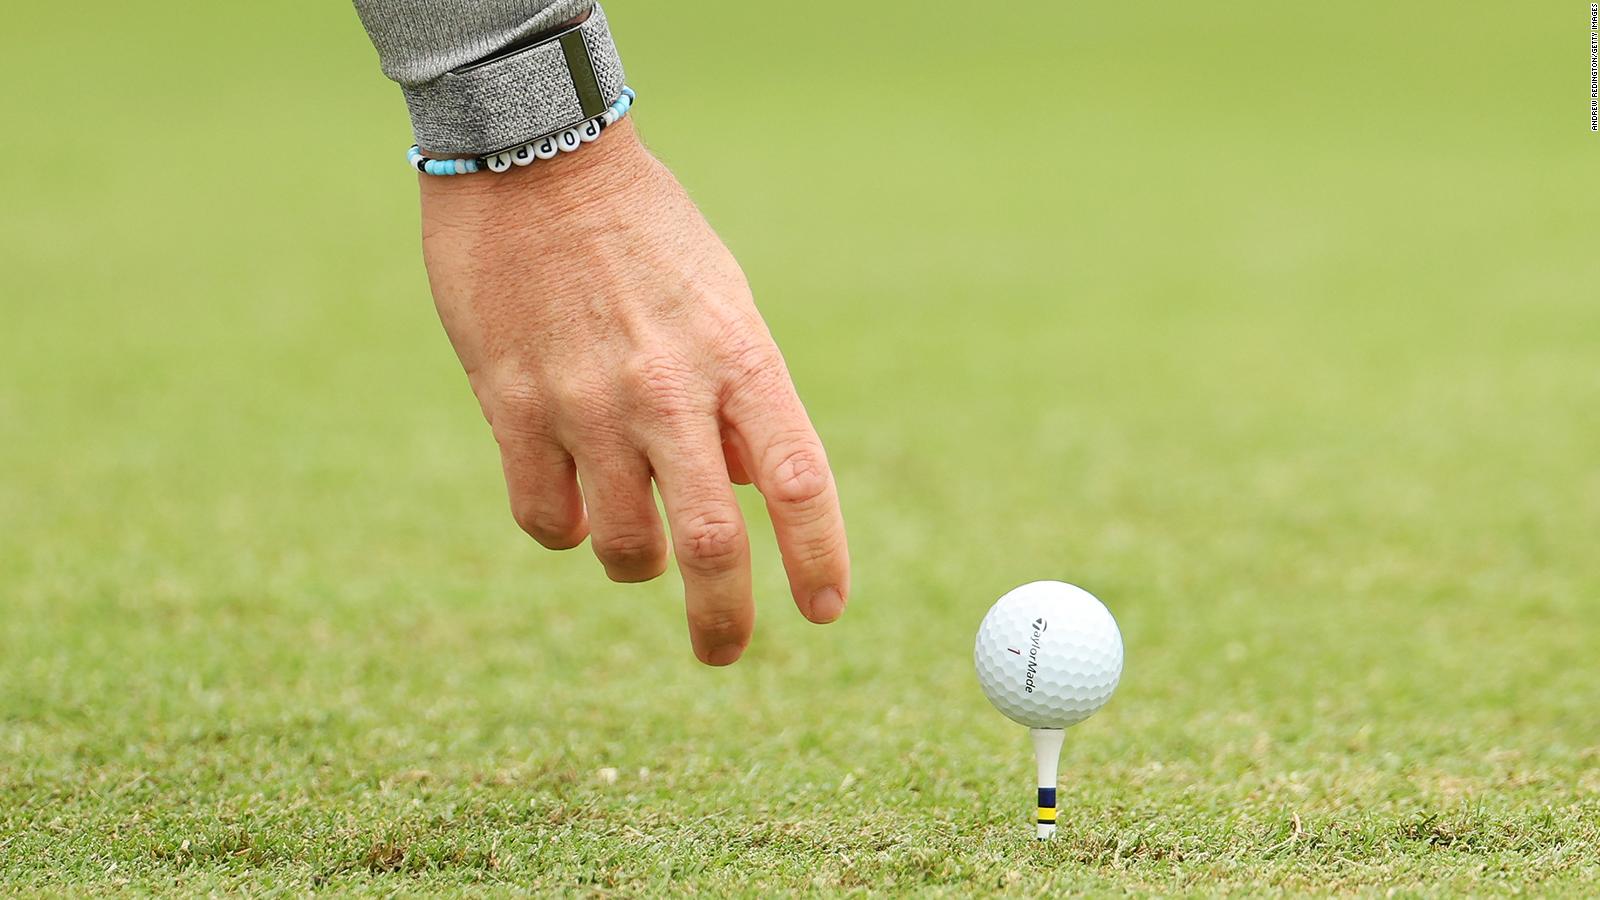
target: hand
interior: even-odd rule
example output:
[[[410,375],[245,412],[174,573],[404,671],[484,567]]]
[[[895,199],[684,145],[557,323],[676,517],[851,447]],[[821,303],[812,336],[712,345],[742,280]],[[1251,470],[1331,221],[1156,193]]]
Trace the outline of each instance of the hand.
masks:
[[[730,482],[754,483],[766,500],[796,605],[811,622],[828,623],[841,615],[849,587],[848,549],[833,478],[821,445],[738,265],[668,170],[645,151],[626,118],[577,152],[499,174],[421,178],[424,255],[438,311],[499,445],[514,519],[529,535],[549,549],[572,549],[587,537],[610,578],[623,583],[650,580],[665,570],[667,546],[650,485],[653,478],[664,502],[683,582],[691,643],[698,658],[711,666],[733,663],[748,645],[754,618],[747,533]]]

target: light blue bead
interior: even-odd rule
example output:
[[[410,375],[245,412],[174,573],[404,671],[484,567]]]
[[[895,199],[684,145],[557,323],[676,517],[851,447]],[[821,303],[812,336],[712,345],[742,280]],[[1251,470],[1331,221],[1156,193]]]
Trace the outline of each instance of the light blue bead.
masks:
[[[466,160],[466,171],[469,173],[475,173],[479,171],[480,165],[477,159]]]
[[[429,175],[443,175],[442,168],[440,161],[435,160],[429,160],[426,164],[426,170]]]

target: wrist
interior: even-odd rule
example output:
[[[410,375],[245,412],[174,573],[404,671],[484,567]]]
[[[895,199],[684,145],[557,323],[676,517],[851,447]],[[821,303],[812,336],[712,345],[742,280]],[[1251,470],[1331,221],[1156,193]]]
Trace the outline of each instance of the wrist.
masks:
[[[643,144],[630,119],[624,118],[607,128],[599,138],[578,151],[526,166],[516,166],[503,173],[480,172],[466,177],[446,178],[419,175],[421,194],[426,208],[443,204],[459,209],[464,204],[525,204],[535,197],[551,216],[572,204],[589,202],[617,192],[636,180],[640,173],[657,164]]]

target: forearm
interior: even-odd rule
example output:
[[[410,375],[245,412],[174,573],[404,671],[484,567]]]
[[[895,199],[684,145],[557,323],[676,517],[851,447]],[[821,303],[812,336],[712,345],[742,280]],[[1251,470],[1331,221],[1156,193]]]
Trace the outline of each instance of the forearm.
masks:
[[[403,87],[418,143],[428,150],[449,155],[481,155],[541,136],[543,129],[584,116],[583,104],[568,74],[563,48],[552,44],[531,46],[539,37],[587,16],[580,32],[605,102],[614,101],[622,87],[622,69],[602,11],[590,0],[438,0],[424,5],[405,0],[355,0],[355,6],[380,57],[384,73]]]

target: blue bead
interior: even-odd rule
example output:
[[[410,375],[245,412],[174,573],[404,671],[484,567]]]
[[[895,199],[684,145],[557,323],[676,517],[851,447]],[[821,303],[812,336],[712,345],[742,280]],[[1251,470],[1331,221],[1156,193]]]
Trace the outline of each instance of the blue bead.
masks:
[[[475,159],[466,160],[466,171],[469,173],[474,173],[479,171],[479,162]]]
[[[430,159],[426,164],[426,170],[429,175],[442,175],[440,161]]]

